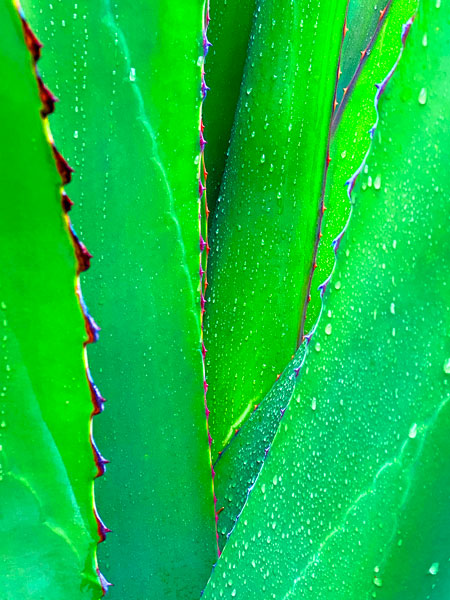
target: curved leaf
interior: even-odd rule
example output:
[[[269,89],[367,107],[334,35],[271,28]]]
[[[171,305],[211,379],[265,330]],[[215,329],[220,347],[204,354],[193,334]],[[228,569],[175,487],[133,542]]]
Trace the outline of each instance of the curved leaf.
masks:
[[[103,331],[96,348],[88,351],[93,373],[108,403],[101,423],[96,424],[96,440],[111,463],[97,491],[100,512],[113,532],[100,550],[100,562],[113,586],[110,598],[170,597],[198,597],[217,558],[211,468],[205,415],[200,316],[200,268],[198,178],[200,154],[199,114],[201,97],[201,77],[203,1],[184,4],[143,0],[135,3],[79,0],[76,12],[66,2],[43,6],[29,3],[29,13],[48,49],[42,66],[65,107],[51,123],[56,133],[70,132],[63,139],[63,151],[77,170],[72,193],[81,200],[73,217],[94,256],[91,274],[83,283],[86,301]],[[75,71],[66,68],[73,63]]]
[[[232,128],[237,107],[251,30],[256,0],[228,0],[227,2],[217,1],[210,2],[210,22],[208,28],[208,40],[212,44],[205,62],[205,75],[209,90],[203,113],[207,143],[205,154],[208,173],[207,190],[209,210],[214,213],[223,177]]]
[[[290,404],[257,483],[210,581],[204,597],[253,597],[351,599],[370,598],[444,598],[448,590],[449,573],[448,552],[450,486],[448,456],[449,397],[448,388],[448,272],[450,251],[446,204],[450,195],[447,173],[450,133],[445,114],[450,103],[448,47],[448,17],[436,6],[423,1],[402,58],[381,105],[381,117],[368,167],[353,195],[353,215],[339,249],[337,268],[332,281],[341,285],[325,294],[327,317],[320,323],[298,385],[296,400]]]
[[[341,37],[334,33],[343,31],[347,1],[323,2],[314,9],[301,3],[258,2],[221,194],[210,227],[211,250],[208,267],[209,292],[205,316],[205,343],[207,350],[208,405],[211,410],[210,423],[214,458],[270,388],[296,349],[319,217],[321,188],[327,161],[328,135],[334,98]]]
[[[21,19],[13,2],[0,4],[0,103],[5,110],[0,135],[1,188],[0,253],[0,335],[2,350],[0,356],[1,387],[0,398],[0,577],[1,596],[6,600],[25,598],[60,600],[69,589],[72,600],[97,600],[103,593],[96,565],[96,548],[100,536],[93,503],[93,479],[97,473],[90,437],[90,425],[93,408],[83,349],[87,339],[84,316],[76,293],[77,262],[67,220],[61,205],[61,181],[40,111],[45,109],[41,102],[31,54],[25,45]],[[26,29],[29,45],[37,59],[39,48],[30,30]]]
[[[282,375],[255,411],[245,423],[215,464],[216,480],[216,493],[219,503],[218,531],[223,544],[243,506],[258,475],[284,412],[292,397],[296,379],[304,363],[305,351],[311,337],[311,333],[317,325],[322,305],[322,295],[328,284],[328,279],[334,267],[336,242],[340,236],[349,217],[350,207],[346,182],[350,173],[356,171],[370,148],[370,138],[368,132],[376,116],[374,109],[374,81],[380,81],[396,61],[401,45],[399,33],[402,24],[412,13],[416,5],[415,0],[409,2],[395,1],[385,21],[379,37],[359,74],[357,84],[352,91],[330,145],[331,162],[327,174],[324,196],[327,209],[321,223],[321,238],[318,246],[317,265],[311,284],[311,298],[306,315],[305,325],[308,336],[303,345],[284,371]]]
[[[341,74],[338,82],[337,91],[337,101],[340,102],[342,98],[344,90],[349,84],[362,59],[364,59],[366,52],[370,51],[373,41],[377,39],[378,35],[378,29],[380,25],[381,17],[386,17],[393,2],[399,1],[397,0],[363,0],[350,0],[347,18],[347,30],[343,45],[340,66]]]

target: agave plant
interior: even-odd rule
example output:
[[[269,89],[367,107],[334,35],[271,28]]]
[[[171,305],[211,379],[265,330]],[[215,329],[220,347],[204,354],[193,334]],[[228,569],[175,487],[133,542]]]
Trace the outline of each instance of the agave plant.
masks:
[[[446,0],[214,0],[136,0],[22,1],[6,0],[0,5],[2,122],[0,176],[2,194],[0,296],[2,336],[0,426],[0,597],[4,600],[97,600],[107,591],[112,600],[204,599],[444,600],[450,592],[450,279],[450,177],[450,11]]]

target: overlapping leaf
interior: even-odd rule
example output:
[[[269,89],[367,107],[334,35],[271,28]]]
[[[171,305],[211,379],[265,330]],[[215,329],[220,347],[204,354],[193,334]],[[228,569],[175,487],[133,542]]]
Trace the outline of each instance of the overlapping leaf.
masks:
[[[211,253],[206,324],[207,368],[214,456],[228,444],[215,466],[222,545],[233,531],[205,592],[205,598],[409,599],[444,598],[448,590],[449,412],[448,278],[447,185],[445,170],[449,157],[448,10],[423,0],[408,45],[391,82],[409,28],[400,28],[415,11],[416,0],[349,2],[348,33],[341,49],[347,1],[330,2],[255,2],[229,2],[211,7],[216,46],[207,83],[215,87],[206,119],[211,164],[207,163],[214,215],[209,230]],[[110,401],[97,436],[112,462],[105,483],[97,488],[102,514],[114,532],[101,554],[103,568],[115,584],[113,598],[198,598],[216,555],[210,460],[204,406],[205,385],[202,360],[200,249],[204,249],[205,211],[199,229],[198,176],[202,169],[199,140],[201,75],[206,49],[204,3],[81,1],[73,10],[63,3],[45,5],[27,0],[26,7],[46,46],[44,73],[62,101],[52,125],[78,175],[71,190],[78,203],[74,219],[95,258],[93,270],[83,283],[87,301],[104,331],[100,344],[90,354],[95,378]],[[41,211],[41,195],[60,195],[48,146],[41,163],[25,159],[44,135],[16,138],[17,117],[4,130],[3,163],[10,165],[2,189],[39,199],[39,212],[24,203],[6,204],[3,321],[7,397],[25,397],[24,409],[15,413],[7,403],[2,424],[6,502],[3,517],[8,593],[62,598],[64,580],[73,597],[98,599],[101,590],[95,564],[96,524],[92,507],[93,460],[89,439],[90,406],[78,402],[90,392],[82,360],[83,316],[73,292],[74,258],[60,210]],[[24,518],[29,554],[13,534]],[[15,85],[27,104],[27,76],[17,80]],[[332,118],[334,96],[349,87]],[[374,108],[385,90],[379,124]],[[372,142],[374,151],[363,171],[360,167]],[[17,112],[32,116],[31,104],[17,106]],[[38,117],[20,133],[37,131]],[[332,167],[326,170],[330,131]],[[224,149],[233,128],[226,167]],[[23,223],[9,235],[8,223]],[[41,452],[28,453],[31,440]],[[30,175],[22,178],[23,159]],[[4,95],[14,87],[7,78]],[[35,293],[46,302],[30,302]]]
[[[339,249],[337,266],[325,298],[325,313],[315,336],[297,387],[295,400],[290,404],[257,483],[207,588],[206,598],[232,597],[321,598],[444,598],[448,590],[448,500],[450,496],[448,432],[449,421],[448,398],[448,259],[450,252],[445,204],[450,196],[446,176],[450,132],[445,115],[450,104],[450,92],[446,76],[448,72],[448,16],[438,5],[422,2],[397,71],[380,103],[381,118],[374,140],[373,152],[353,194],[353,215]]]
[[[208,270],[209,292],[205,318],[205,342],[207,350],[208,405],[211,411],[210,422],[214,457],[220,452],[236,430],[269,390],[296,350],[302,313],[307,294],[307,283],[313,262],[313,251],[319,216],[322,181],[327,161],[328,134],[335,92],[337,69],[347,4],[345,0],[313,6],[305,3],[281,2],[258,2],[256,10],[226,169],[209,236],[211,249]]]
[[[370,147],[371,140],[368,132],[376,116],[374,109],[374,82],[382,79],[395,63],[401,46],[399,32],[403,24],[413,12],[416,5],[415,1],[407,2],[396,2],[390,7],[391,11],[383,20],[380,36],[357,73],[356,84],[349,89],[344,111],[336,113],[339,125],[334,122],[330,149],[331,163],[327,173],[324,200],[328,209],[321,223],[321,236],[317,254],[317,267],[312,278],[310,294],[311,298],[302,329],[310,334],[318,321],[322,304],[322,295],[334,266],[336,242],[349,217],[350,207],[346,182],[350,173],[355,172],[363,160]],[[284,371],[282,376],[242,428],[215,465],[216,477],[216,492],[221,510],[219,518],[219,535],[224,536],[230,532],[256,478],[293,392],[296,378],[303,364],[307,344],[306,341]]]
[[[113,530],[99,556],[107,578],[114,583],[110,598],[173,598],[198,596],[217,556],[211,471],[204,404],[200,319],[199,234],[198,176],[200,152],[199,137],[203,2],[179,3],[144,0],[136,2],[78,1],[76,11],[66,3],[26,2],[28,12],[47,48],[42,67],[62,104],[51,124],[76,172],[72,189],[78,205],[73,217],[94,257],[92,269],[83,282],[86,302],[103,330],[98,345],[89,354],[93,373],[109,406],[96,426],[96,439],[111,462],[103,482],[97,486],[97,498],[104,521]]]
[[[209,51],[205,65],[206,82],[210,90],[205,104],[204,121],[207,140],[207,167],[208,171],[207,190],[209,210],[214,213],[223,177],[233,124],[238,102],[256,2],[252,0],[230,0],[226,2],[210,1],[210,23],[208,29],[208,39],[212,46]]]
[[[61,181],[40,113],[42,107],[32,57],[25,43],[21,20],[13,2],[0,4],[1,45],[0,50],[0,103],[4,110],[0,136],[0,187],[1,191],[0,250],[0,326],[1,332],[0,383],[0,594],[3,599],[31,598],[62,599],[69,588],[72,600],[96,600],[103,594],[96,566],[96,551],[99,534],[93,506],[93,480],[97,472],[90,437],[91,415],[94,409],[83,356],[87,335],[83,313],[75,291],[77,262],[68,226],[61,204]],[[38,48],[27,30],[29,44],[37,58]]]

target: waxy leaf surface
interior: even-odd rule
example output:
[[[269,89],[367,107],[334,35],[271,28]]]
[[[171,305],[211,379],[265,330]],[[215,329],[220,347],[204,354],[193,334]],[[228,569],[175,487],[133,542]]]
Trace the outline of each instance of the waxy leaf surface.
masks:
[[[199,113],[201,98],[201,59],[203,55],[203,2],[179,3],[144,0],[135,3],[79,0],[76,10],[66,3],[47,4],[26,2],[29,15],[47,49],[41,68],[61,101],[61,109],[52,121],[53,130],[62,140],[62,150],[76,170],[71,193],[78,203],[72,217],[94,257],[89,275],[82,279],[85,299],[102,330],[98,344],[88,352],[93,375],[107,401],[107,408],[96,424],[96,440],[111,464],[96,491],[99,508],[107,526],[112,530],[98,557],[105,575],[115,586],[108,591],[112,599],[122,599],[198,597],[217,556],[211,469],[205,416],[200,314],[200,268],[198,178],[200,155]]]
[[[340,600],[371,598],[445,599],[449,588],[448,503],[450,495],[449,456],[449,296],[448,282],[450,243],[448,235],[449,181],[446,171],[449,158],[450,132],[447,115],[450,104],[449,68],[449,14],[436,3],[422,2],[406,43],[405,51],[379,103],[380,117],[369,159],[352,193],[353,213],[339,247],[336,268],[325,295],[325,312],[314,337],[295,392],[260,475],[210,581],[205,598],[264,597]]]
[[[371,146],[371,139],[368,132],[376,118],[374,103],[375,81],[381,81],[395,64],[402,46],[400,34],[402,25],[414,12],[417,3],[413,0],[394,2],[379,31],[379,37],[374,44],[369,55],[361,66],[356,82],[348,92],[344,110],[336,113],[330,146],[331,163],[328,169],[324,191],[324,199],[327,209],[321,222],[321,234],[317,254],[317,267],[312,278],[309,303],[303,328],[308,337],[268,394],[232,440],[215,464],[216,480],[216,493],[221,511],[219,515],[218,530],[223,544],[244,504],[261,468],[285,410],[293,394],[295,383],[304,363],[305,350],[321,315],[323,293],[327,286],[334,266],[336,244],[349,218],[351,208],[346,183],[350,174],[357,170]]]
[[[307,286],[313,263],[313,253],[320,209],[321,188],[327,159],[328,136],[335,92],[338,62],[347,4],[345,0],[323,2],[317,8],[301,3],[267,1],[257,3],[240,96],[221,192],[209,230],[211,251],[208,264],[208,290],[205,320],[205,344],[208,351],[207,358],[208,402],[214,458],[269,390],[296,350],[306,297]]]
[[[84,358],[84,345],[88,340],[83,313],[76,292],[77,259],[61,203],[61,181],[40,112],[42,107],[32,56],[25,43],[21,19],[13,2],[0,4],[0,104],[4,110],[0,136],[0,202],[1,206],[0,233],[0,374],[0,596],[5,600],[24,598],[62,600],[69,588],[71,600],[98,600],[103,594],[96,566],[96,551],[99,538],[93,503],[93,480],[97,473],[90,436],[91,415],[94,411]]]

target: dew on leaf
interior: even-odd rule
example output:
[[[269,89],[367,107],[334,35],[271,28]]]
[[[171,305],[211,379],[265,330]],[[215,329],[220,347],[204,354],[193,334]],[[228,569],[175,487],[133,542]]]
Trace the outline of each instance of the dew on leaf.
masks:
[[[413,423],[413,425],[411,426],[408,434],[409,438],[413,439],[416,437],[417,433],[417,423]]]
[[[419,104],[424,105],[426,104],[427,98],[427,92],[426,88],[422,88],[419,93],[418,100]]]
[[[382,587],[382,582],[381,578],[376,575],[375,576],[373,580],[374,584],[378,587]]]

